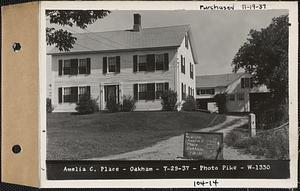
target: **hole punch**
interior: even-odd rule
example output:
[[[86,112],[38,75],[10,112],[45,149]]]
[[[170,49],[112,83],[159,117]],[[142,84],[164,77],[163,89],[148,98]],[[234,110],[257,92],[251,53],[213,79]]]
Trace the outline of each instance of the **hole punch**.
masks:
[[[14,145],[12,148],[12,152],[15,154],[17,154],[21,152],[21,146],[19,145]]]
[[[21,49],[21,44],[17,42],[15,42],[14,44],[13,42],[12,48],[14,52],[19,52]]]

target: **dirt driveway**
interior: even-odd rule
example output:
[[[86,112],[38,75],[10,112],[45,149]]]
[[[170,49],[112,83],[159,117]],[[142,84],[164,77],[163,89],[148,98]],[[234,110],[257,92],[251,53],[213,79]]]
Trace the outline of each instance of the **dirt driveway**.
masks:
[[[159,142],[153,146],[149,147],[143,149],[121,154],[108,156],[99,158],[93,158],[88,160],[181,160],[183,153],[183,133],[182,135],[173,137],[163,141]],[[197,132],[223,132],[224,136],[234,128],[242,125],[249,122],[247,117],[230,116],[226,116],[226,120],[222,123],[215,126],[202,129]],[[247,154],[243,154],[237,149],[231,148],[224,144],[223,156],[225,160],[250,160],[263,159],[256,156]]]

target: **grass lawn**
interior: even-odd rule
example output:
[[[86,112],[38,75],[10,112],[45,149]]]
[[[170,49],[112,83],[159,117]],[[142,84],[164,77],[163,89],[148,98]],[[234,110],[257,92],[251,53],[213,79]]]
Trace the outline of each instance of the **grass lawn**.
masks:
[[[66,160],[85,159],[105,156],[123,153],[140,149],[153,145],[158,142],[184,133],[185,132],[205,128],[212,121],[216,114],[211,114],[199,112],[131,112],[109,113],[98,113],[87,115],[73,115],[70,113],[53,113],[47,114],[47,160]]]

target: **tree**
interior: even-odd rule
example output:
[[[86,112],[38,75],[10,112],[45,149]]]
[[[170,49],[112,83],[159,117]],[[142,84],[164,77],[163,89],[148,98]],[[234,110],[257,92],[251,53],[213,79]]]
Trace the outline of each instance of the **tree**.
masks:
[[[86,29],[88,25],[93,24],[97,20],[106,16],[111,12],[108,10],[46,10],[46,17],[49,18],[50,24],[57,24],[61,26],[66,26],[73,27],[74,25],[82,29]],[[61,29],[56,29],[52,27],[46,27],[46,37],[47,45],[54,45],[61,51],[68,51],[72,48],[75,43],[77,39],[72,33],[67,30]]]
[[[233,67],[233,71],[236,72],[242,68],[247,72],[253,75],[253,83],[256,85],[260,85],[264,84],[268,87],[277,103],[286,103],[288,96],[288,25],[289,27],[288,19],[288,15],[285,15],[273,18],[271,23],[268,27],[264,28],[259,31],[255,30],[250,30],[249,37],[239,50],[235,56],[232,63]]]

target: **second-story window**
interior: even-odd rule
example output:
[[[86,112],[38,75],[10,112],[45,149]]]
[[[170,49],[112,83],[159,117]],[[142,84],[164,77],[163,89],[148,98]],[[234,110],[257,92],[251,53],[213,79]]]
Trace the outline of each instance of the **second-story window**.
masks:
[[[184,58],[182,54],[181,57],[181,71],[184,75],[185,73],[185,56]]]
[[[69,75],[86,74],[90,74],[90,58],[86,58],[82,59],[73,59],[59,60],[59,75]]]
[[[160,70],[164,70],[165,71],[169,70],[169,58],[168,53],[163,53],[165,54],[156,54],[138,55],[134,55],[133,58],[133,72],[143,71],[152,72]]]
[[[120,73],[120,56],[115,56],[111,57],[103,57],[103,74],[110,73]]]
[[[252,83],[251,78],[241,78],[241,88],[252,88]]]
[[[194,68],[191,62],[190,65],[190,78],[193,79],[194,73]]]

